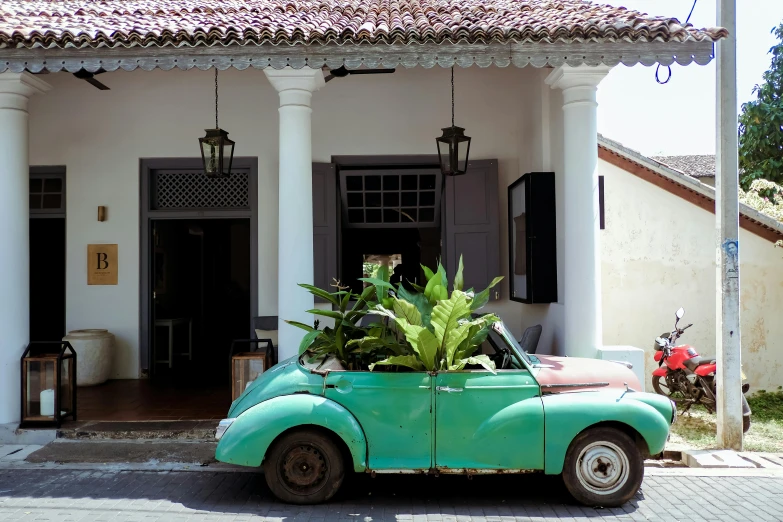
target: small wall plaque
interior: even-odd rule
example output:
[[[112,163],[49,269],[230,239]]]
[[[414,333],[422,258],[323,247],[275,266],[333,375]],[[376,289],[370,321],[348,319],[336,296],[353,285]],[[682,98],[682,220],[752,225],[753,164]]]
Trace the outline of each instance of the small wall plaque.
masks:
[[[88,285],[118,285],[118,244],[90,244],[88,247],[87,263],[88,267]]]

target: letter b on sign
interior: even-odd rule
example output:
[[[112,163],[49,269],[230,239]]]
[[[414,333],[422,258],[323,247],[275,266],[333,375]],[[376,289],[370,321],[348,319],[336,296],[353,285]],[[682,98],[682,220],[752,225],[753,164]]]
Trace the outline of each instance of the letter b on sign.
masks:
[[[115,244],[94,244],[88,246],[88,285],[118,285],[118,246]]]

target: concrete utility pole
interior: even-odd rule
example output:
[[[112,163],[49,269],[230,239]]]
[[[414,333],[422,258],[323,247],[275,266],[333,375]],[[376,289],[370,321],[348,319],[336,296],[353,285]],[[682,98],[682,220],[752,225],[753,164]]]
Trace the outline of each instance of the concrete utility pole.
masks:
[[[736,0],[718,0],[717,18],[718,26],[726,28],[730,36],[717,42],[717,150],[716,167],[717,305],[716,340],[719,348],[717,359],[717,437],[719,447],[727,449],[741,450],[743,442],[742,419],[740,307],[738,167],[738,121],[736,59]]]

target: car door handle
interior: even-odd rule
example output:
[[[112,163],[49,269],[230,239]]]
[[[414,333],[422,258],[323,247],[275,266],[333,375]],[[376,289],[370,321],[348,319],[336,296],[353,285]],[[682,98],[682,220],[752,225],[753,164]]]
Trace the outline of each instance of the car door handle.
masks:
[[[441,391],[449,393],[459,393],[463,392],[463,388],[453,388],[446,386],[438,386],[436,390]]]

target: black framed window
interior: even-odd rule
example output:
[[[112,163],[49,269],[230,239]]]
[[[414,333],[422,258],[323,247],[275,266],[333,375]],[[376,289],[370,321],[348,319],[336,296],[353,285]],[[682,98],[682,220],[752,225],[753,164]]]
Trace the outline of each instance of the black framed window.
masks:
[[[438,227],[440,220],[440,207],[441,175],[439,169],[380,169],[376,170],[340,170],[340,188],[344,219],[343,226],[350,228],[366,228],[389,227],[399,228],[414,227]]]
[[[32,216],[61,215],[65,213],[66,198],[65,195],[65,169],[62,167],[31,167],[29,178],[29,211]]]

